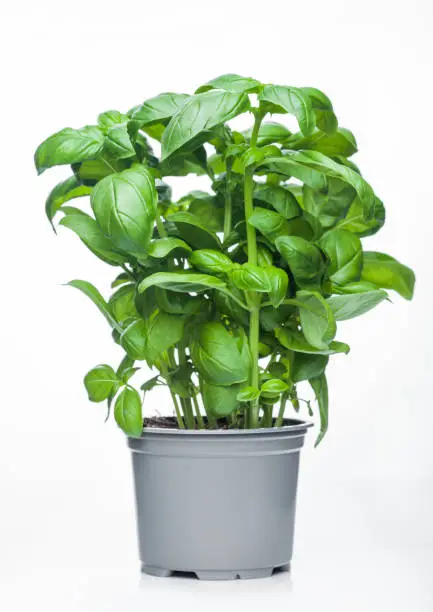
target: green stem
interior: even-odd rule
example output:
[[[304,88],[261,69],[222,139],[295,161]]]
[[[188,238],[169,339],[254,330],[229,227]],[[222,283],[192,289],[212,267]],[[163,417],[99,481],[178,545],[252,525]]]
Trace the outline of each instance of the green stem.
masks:
[[[201,414],[196,394],[194,393],[192,397],[192,399],[196,415],[199,428],[200,429],[204,429],[205,427],[203,418]]]
[[[245,218],[247,231],[247,243],[248,261],[250,264],[257,265],[257,246],[256,231],[254,227],[249,224],[249,220],[253,213],[254,167],[248,167],[245,172],[244,195]],[[260,299],[260,295],[256,292],[250,292],[250,299],[252,306],[250,313],[250,328],[249,339],[252,362],[250,385],[256,388],[259,388],[259,367],[258,360]],[[249,428],[258,428],[259,404],[258,398],[251,402],[248,414]],[[250,147],[255,147],[263,115],[259,110],[255,114],[255,119],[250,142]]]
[[[231,232],[232,224],[232,202],[229,184],[230,179],[231,167],[230,161],[227,163],[226,176],[225,203],[224,218],[224,241],[227,239]]]
[[[286,392],[282,394],[280,404],[278,415],[275,423],[275,427],[279,427],[282,426],[284,417],[285,410],[288,398],[288,393]]]
[[[160,238],[162,238],[167,237],[167,233],[158,210],[157,209],[156,218],[156,222],[157,228]]]
[[[178,402],[176,397],[173,391],[170,388],[170,392],[175,409],[176,416],[179,428],[181,429],[185,429],[185,426],[182,417]]]

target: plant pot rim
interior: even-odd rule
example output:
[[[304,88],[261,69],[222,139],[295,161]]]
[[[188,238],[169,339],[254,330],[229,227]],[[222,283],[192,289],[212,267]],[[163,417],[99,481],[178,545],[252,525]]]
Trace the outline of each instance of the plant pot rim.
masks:
[[[263,436],[279,434],[293,434],[299,432],[303,432],[315,424],[311,421],[304,421],[300,419],[285,419],[288,424],[277,427],[246,429],[187,429],[173,428],[145,427],[140,437],[127,436],[127,438],[133,440],[142,439],[145,435],[152,435],[160,434],[172,436],[214,436],[222,437],[227,436],[242,436],[258,435]]]

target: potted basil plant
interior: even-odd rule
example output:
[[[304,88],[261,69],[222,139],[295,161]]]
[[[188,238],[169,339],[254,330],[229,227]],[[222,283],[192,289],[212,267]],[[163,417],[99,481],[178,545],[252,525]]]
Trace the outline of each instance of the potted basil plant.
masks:
[[[337,322],[360,316],[387,299],[390,289],[411,300],[415,281],[413,271],[386,253],[363,250],[361,239],[379,232],[385,221],[385,207],[350,157],[358,150],[353,133],[339,125],[329,98],[318,89],[264,84],[229,73],[200,86],[194,94],[163,93],[124,113],[114,109],[100,114],[95,125],[64,129],[47,138],[36,150],[35,161],[38,173],[57,165],[69,165],[71,175],[53,188],[45,204],[49,221],[62,214],[59,224],[73,231],[96,257],[116,269],[108,301],[85,279],[68,283],[86,294],[103,314],[124,357],[118,366],[99,364],[85,375],[84,382],[91,402],[106,402],[120,428],[127,434],[133,458],[142,571],[162,576],[178,571],[194,571],[200,579],[263,577],[291,562],[299,453],[309,423],[299,418],[297,413],[313,414],[311,402],[298,394],[298,383],[308,381],[317,400],[319,428],[316,445],[321,441],[328,427],[328,391],[325,371],[330,355],[349,352],[349,346],[336,338]],[[203,175],[210,178],[209,191],[193,191],[176,200],[171,196],[170,176]],[[161,384],[168,389],[174,417],[156,418],[146,412],[148,392]],[[252,129],[237,132],[228,122],[243,113],[252,117]],[[292,131],[274,118],[287,113],[295,117],[299,131]],[[144,361],[154,374],[137,388],[138,371]],[[90,195],[91,215],[78,207]]]

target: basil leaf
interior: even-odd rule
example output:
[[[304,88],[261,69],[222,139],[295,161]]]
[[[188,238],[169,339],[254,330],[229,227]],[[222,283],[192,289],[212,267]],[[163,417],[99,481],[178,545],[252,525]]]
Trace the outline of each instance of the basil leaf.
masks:
[[[239,402],[249,402],[254,400],[258,398],[260,394],[260,390],[255,387],[249,386],[248,386],[241,388],[238,392],[236,398]]]
[[[223,386],[215,385],[203,379],[201,387],[201,390],[204,406],[207,413],[218,418],[224,417],[229,415],[235,411],[239,405],[239,402],[237,396],[239,389],[239,385]]]
[[[259,101],[270,104],[270,107],[265,105],[272,113],[286,113],[293,114],[297,119],[301,132],[306,135],[311,134],[315,126],[315,118],[310,98],[301,90],[297,88],[285,86],[268,85],[263,88],[259,95]]]
[[[205,226],[199,218],[188,212],[177,212],[167,217],[167,221],[174,223],[181,238],[189,244],[195,249],[211,249],[220,248],[221,246],[220,240],[216,234]]]
[[[367,292],[378,290],[380,288],[375,284],[368,281],[358,281],[356,282],[348,283],[344,285],[332,284],[331,288],[333,293],[341,295],[362,293]]]
[[[315,394],[318,403],[320,418],[320,432],[315,443],[315,448],[321,442],[327,431],[328,427],[328,388],[326,376],[323,372],[320,376],[310,379],[309,382]]]
[[[74,231],[86,246],[98,257],[105,262],[111,265],[120,265],[126,262],[128,257],[117,251],[111,241],[102,232],[96,221],[91,217],[82,211],[71,207],[64,207],[62,210],[66,215],[61,219],[60,224]]]
[[[289,232],[289,226],[286,219],[278,213],[261,207],[255,207],[253,210],[253,214],[248,218],[248,223],[254,227],[269,240],[272,242],[276,240],[279,236],[286,236]]]
[[[128,127],[129,117],[115,110],[111,110],[103,113],[98,116],[98,125],[106,136],[104,145],[105,149],[110,154],[119,159],[135,156],[136,152],[130,138]]]
[[[256,185],[254,192],[254,199],[262,201],[274,207],[274,209],[286,219],[291,219],[300,216],[302,212],[297,200],[293,194],[286,188],[278,186],[264,184],[262,185]]]
[[[249,263],[242,264],[244,265],[236,264],[232,264],[233,267],[230,273],[230,278],[234,285],[239,289],[247,291],[270,292],[272,287],[267,273],[265,269]]]
[[[45,209],[47,217],[55,231],[52,221],[56,213],[64,203],[76,198],[90,195],[92,188],[81,184],[80,183],[75,176],[72,176],[54,187],[54,188],[50,193],[45,204]]]
[[[84,382],[88,395],[90,401],[95,402],[101,402],[107,399],[110,395],[115,393],[120,386],[120,382],[116,374],[111,366],[104,364],[97,366],[89,371],[84,378]]]
[[[165,258],[168,254],[172,255],[181,254],[185,255],[186,252],[191,252],[191,247],[182,240],[177,238],[167,237],[155,240],[149,245],[148,253],[151,257],[158,258]]]
[[[294,355],[292,370],[292,374],[293,382],[299,382],[317,377],[324,372],[324,371],[330,358],[326,355],[301,353],[297,352]]]
[[[117,247],[127,252],[138,255],[146,253],[149,242],[152,235],[156,212],[157,196],[153,178],[147,169],[142,166],[135,165],[129,169],[122,172],[110,175],[100,181],[95,187],[91,196],[91,204],[97,221],[102,230],[113,242]]]
[[[273,395],[282,393],[288,389],[288,384],[283,381],[279,379],[270,379],[265,381],[261,387],[260,393]]]
[[[191,97],[186,94],[180,94],[168,92],[149,99],[139,106],[134,108],[128,113],[131,119],[141,127],[148,126],[160,123],[165,123],[184,106],[185,102]]]
[[[155,386],[157,386],[159,379],[159,375],[156,375],[148,380],[140,386],[140,389],[145,392],[152,390]]]
[[[175,153],[179,153],[187,149],[192,150],[207,140],[209,133],[216,127],[224,123],[248,109],[249,101],[246,94],[237,94],[225,91],[211,90],[191,97],[172,118],[162,136],[162,159],[164,160]]]
[[[147,338],[147,343],[146,352],[149,365],[153,365],[157,359],[161,356],[164,351],[176,344],[181,340],[183,334],[185,319],[177,315],[169,314],[162,312],[158,312],[148,321]]]
[[[344,284],[353,281],[359,280],[361,273],[363,258],[362,246],[359,238],[350,232],[336,229],[328,232],[320,239],[319,244],[330,260],[328,271],[329,278],[335,283],[340,284]]]
[[[222,252],[209,249],[201,249],[193,252],[188,261],[195,267],[203,271],[218,275],[221,274],[226,274],[233,268],[233,264],[230,258]]]
[[[95,126],[86,126],[77,130],[70,128],[66,128],[54,134],[40,144],[35,153],[35,165],[39,175],[49,168],[57,165],[74,164],[89,159],[98,157],[102,152],[104,144],[104,136],[101,130]]]
[[[87,185],[92,186],[105,177],[117,172],[127,169],[127,162],[124,160],[114,159],[113,157],[105,156],[99,159],[93,160],[88,160],[78,164],[74,164],[73,167],[74,173],[81,182]]]
[[[285,125],[275,122],[263,122],[260,126],[257,141],[257,145],[260,146],[276,143],[284,143],[292,134]],[[244,137],[249,140],[251,138],[252,128],[243,132]]]
[[[164,290],[158,287],[154,287],[157,305],[159,309],[169,314],[178,314],[189,315],[196,314],[205,308],[207,302],[200,296],[191,296],[187,294]]]
[[[191,197],[188,209],[189,213],[200,219],[200,223],[213,232],[221,232],[223,229],[223,210],[216,208],[216,204],[215,197],[213,197],[208,194],[204,194],[200,197]]]
[[[356,140],[352,132],[345,128],[338,128],[333,134],[327,134],[323,132],[317,131],[307,137],[295,135],[288,140],[285,145],[289,149],[293,149],[297,150],[301,149],[306,150],[310,149],[321,153],[328,156],[333,157],[340,155],[345,157],[349,157],[358,151]]]
[[[209,322],[201,325],[197,331],[197,335],[191,346],[191,353],[192,361],[202,377],[212,384],[222,386],[227,386],[248,381],[251,364],[251,357],[247,340],[245,336],[235,337],[220,322]]]
[[[402,264],[392,257],[382,253],[370,251],[364,253],[364,262],[360,279],[371,282],[382,288],[394,290],[406,299],[411,300],[413,296],[415,281],[415,274],[410,268]]]
[[[318,292],[302,291],[298,291],[296,295],[297,300],[301,305],[299,311],[301,325],[303,333],[307,341],[313,346],[319,348],[327,348],[335,336],[337,328],[331,307],[323,297]]]
[[[355,199],[345,217],[337,224],[337,228],[349,231],[361,237],[364,237],[372,235],[378,232],[385,223],[385,209],[383,203],[379,198],[375,197],[373,208],[371,214],[371,218],[366,218],[362,204],[358,198]]]
[[[322,281],[325,265],[321,252],[315,245],[301,237],[293,236],[280,236],[275,240],[275,244],[278,250],[287,263],[294,278],[298,286],[305,288],[318,286]]]
[[[182,271],[177,272],[159,272],[151,275],[146,278],[140,283],[138,288],[139,292],[143,292],[150,287],[155,286],[172,291],[187,292],[202,292],[208,289],[226,289],[226,285],[223,281],[216,277],[209,275],[192,272]]]
[[[269,293],[269,298],[273,307],[278,309],[278,307],[286,297],[289,281],[287,273],[283,269],[272,266],[268,266],[263,268],[268,280],[270,286]]]
[[[135,284],[130,283],[122,286],[111,296],[108,302],[108,305],[115,319],[120,323],[131,318],[136,318],[139,316],[135,304]]]
[[[122,346],[129,357],[134,360],[143,360],[147,358],[147,322],[143,319],[139,318],[131,321],[121,333],[119,341]]]
[[[127,435],[135,437],[140,437],[142,432],[143,427],[142,408],[140,396],[136,390],[126,386],[118,396],[115,403],[114,412],[115,419],[118,425]]]
[[[328,177],[325,189],[315,189],[307,185],[303,185],[303,206],[305,210],[319,220],[320,225],[324,228],[328,228],[333,226],[340,220],[344,218],[352,205],[356,197],[356,192],[354,188],[339,179]]]
[[[114,318],[107,303],[103,297],[97,289],[90,283],[86,281],[76,279],[78,280],[73,280],[67,283],[67,285],[78,289],[91,299],[113,328],[119,330],[120,332],[120,328],[117,322]]]
[[[257,251],[257,255],[258,265],[261,267],[273,266],[273,258],[272,254],[267,248],[260,244],[258,244]]]
[[[316,119],[317,126],[323,131],[329,133],[335,132],[338,126],[338,122],[333,110],[332,104],[329,98],[322,92],[316,88],[306,87],[301,87],[301,91],[310,98],[312,106]]]
[[[338,295],[332,296],[326,300],[332,311],[336,320],[341,321],[351,319],[367,312],[373,308],[388,297],[386,292],[382,290],[375,290],[356,294],[342,295]]]
[[[195,93],[197,94],[214,89],[218,89],[228,91],[234,93],[257,93],[261,87],[261,83],[255,79],[242,77],[235,74],[225,74],[209,81],[197,89]]]
[[[329,346],[325,348],[319,348],[309,344],[303,335],[299,331],[286,328],[277,328],[274,333],[281,345],[290,350],[303,353],[328,355],[336,353],[348,353],[350,349],[348,345],[344,343],[336,341],[330,342]]]

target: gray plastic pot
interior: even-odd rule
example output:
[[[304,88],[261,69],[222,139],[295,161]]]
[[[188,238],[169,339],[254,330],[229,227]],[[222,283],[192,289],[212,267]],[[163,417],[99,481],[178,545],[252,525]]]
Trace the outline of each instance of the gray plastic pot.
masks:
[[[176,572],[193,572],[200,579],[213,579],[256,578],[270,576],[274,569],[289,566],[292,558],[296,499],[300,452],[309,423],[289,420],[285,426],[271,429],[243,430],[187,430],[146,428],[140,438],[128,438],[128,444],[132,452],[140,556],[143,572],[158,576],[169,576]]]

